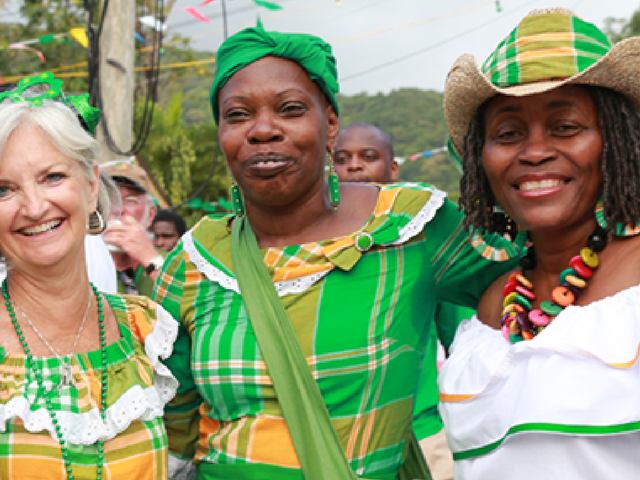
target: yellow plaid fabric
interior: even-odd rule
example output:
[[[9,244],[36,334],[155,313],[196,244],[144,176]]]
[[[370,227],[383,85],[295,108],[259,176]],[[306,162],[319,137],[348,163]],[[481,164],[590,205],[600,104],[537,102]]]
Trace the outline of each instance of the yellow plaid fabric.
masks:
[[[160,362],[160,355],[169,355],[177,330],[173,324],[167,323],[167,313],[163,311],[164,320],[159,320],[154,303],[143,297],[104,295],[115,314],[122,338],[107,347],[107,422],[103,424],[98,411],[101,400],[101,350],[64,357],[65,362],[70,359],[73,371],[73,385],[59,387],[61,361],[56,357],[36,358],[44,377],[44,391],[40,390],[30,370],[25,372],[25,357],[23,353],[8,352],[0,345],[0,480],[59,480],[67,478],[61,450],[46,405],[47,400],[52,403],[68,449],[73,474],[76,479],[95,479],[98,459],[98,440],[104,440],[105,461],[102,475],[104,479],[158,480],[167,479],[167,439],[162,419],[163,405],[175,392],[177,382]],[[145,351],[156,352],[150,359]]]

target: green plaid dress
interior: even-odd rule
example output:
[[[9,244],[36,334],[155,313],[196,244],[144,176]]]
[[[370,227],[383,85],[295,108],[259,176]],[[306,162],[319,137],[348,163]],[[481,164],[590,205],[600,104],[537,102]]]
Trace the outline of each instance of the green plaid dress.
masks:
[[[8,352],[0,345],[0,480],[59,480],[67,478],[62,452],[45,401],[51,400],[64,437],[68,443],[69,458],[75,479],[95,479],[98,457],[98,440],[104,440],[105,461],[102,475],[103,479],[158,480],[167,479],[167,438],[162,420],[163,406],[176,393],[177,381],[159,360],[170,355],[177,333],[177,325],[165,311],[147,298],[104,294],[115,315],[119,326],[121,339],[107,346],[107,408],[106,423],[102,421],[99,411],[101,399],[101,350],[64,356],[65,361],[71,360],[73,378],[72,385],[59,387],[61,360],[56,357],[35,358],[44,378],[44,392],[40,389],[30,369],[25,373],[25,353]]]
[[[492,238],[493,246],[478,240],[474,248],[462,226],[462,215],[441,191],[420,183],[382,186],[375,211],[360,231],[341,238],[281,248],[263,249],[264,259],[320,389],[351,466],[356,474],[369,478],[393,479],[403,460],[403,436],[411,425],[414,396],[427,341],[434,326],[434,312],[437,298],[473,306],[493,279],[514,266],[512,261],[497,262],[484,257],[509,259],[512,246],[499,237]],[[155,297],[181,325],[173,356],[166,363],[181,383],[176,399],[167,405],[165,418],[171,453],[183,459],[196,458],[199,479],[302,479],[299,463],[233,273],[230,246],[229,217],[217,220],[205,218],[184,236],[177,248],[168,256],[156,286]]]

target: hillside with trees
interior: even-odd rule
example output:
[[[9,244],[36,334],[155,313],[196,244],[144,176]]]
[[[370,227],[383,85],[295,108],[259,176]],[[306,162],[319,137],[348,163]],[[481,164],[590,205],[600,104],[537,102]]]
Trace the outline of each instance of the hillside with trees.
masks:
[[[161,57],[162,68],[159,79],[159,89],[149,136],[139,156],[143,159],[172,205],[180,205],[195,198],[190,205],[199,209],[180,208],[181,212],[193,219],[205,212],[219,211],[218,202],[227,198],[229,176],[217,143],[217,130],[211,118],[209,103],[209,90],[215,71],[214,52],[196,51],[187,40],[170,34],[164,41]],[[345,126],[355,121],[372,123],[389,132],[394,140],[396,156],[406,158],[400,169],[400,180],[431,183],[448,192],[457,201],[459,173],[445,153],[425,157],[420,153],[442,147],[447,139],[442,107],[442,93],[406,88],[384,94],[340,96],[341,124]],[[79,1],[50,0],[45,8],[39,0],[25,0],[20,3],[20,14],[25,21],[3,22],[3,36],[0,40],[0,74],[5,82],[13,82],[23,76],[50,70],[65,81],[65,91],[87,91],[87,51],[69,36],[55,37],[50,32],[69,32],[71,28],[85,28],[86,14]],[[605,32],[614,42],[640,33],[640,9],[630,19],[612,18],[605,20]],[[39,39],[36,46],[46,58],[46,66],[32,51],[7,48],[16,39]],[[153,1],[141,0],[136,5],[138,16],[149,15]],[[142,115],[144,98],[136,96],[134,131]],[[136,65],[143,65],[149,50],[137,45]],[[145,72],[138,72],[136,79],[137,86],[145,83]],[[97,20],[99,12],[98,2],[89,2],[96,7],[92,17]],[[0,13],[7,6],[0,0]],[[173,1],[166,2],[167,13]]]

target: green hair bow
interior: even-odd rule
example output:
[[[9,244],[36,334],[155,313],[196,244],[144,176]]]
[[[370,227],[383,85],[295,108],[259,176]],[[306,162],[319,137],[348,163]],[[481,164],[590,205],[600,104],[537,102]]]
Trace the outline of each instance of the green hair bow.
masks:
[[[28,102],[36,106],[42,105],[44,100],[54,100],[59,99],[77,114],[82,124],[91,135],[95,135],[95,129],[100,120],[101,114],[100,109],[91,106],[89,102],[89,94],[87,93],[80,95],[65,95],[62,89],[64,83],[61,79],[56,79],[51,72],[44,72],[38,75],[24,78],[19,81],[15,89],[0,93],[0,103],[6,100],[14,102]]]

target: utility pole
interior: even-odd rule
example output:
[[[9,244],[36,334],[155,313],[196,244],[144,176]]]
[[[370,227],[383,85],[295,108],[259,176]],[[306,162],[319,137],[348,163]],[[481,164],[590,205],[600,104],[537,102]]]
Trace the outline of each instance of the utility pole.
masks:
[[[119,150],[124,152],[130,150],[132,143],[134,91],[134,73],[136,2],[132,0],[109,0],[100,40],[100,72],[99,76],[103,113],[110,136]],[[96,136],[102,145],[100,163],[124,157],[111,151],[106,141],[103,122],[101,122]]]

